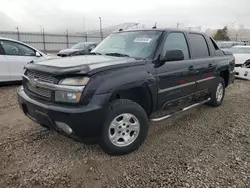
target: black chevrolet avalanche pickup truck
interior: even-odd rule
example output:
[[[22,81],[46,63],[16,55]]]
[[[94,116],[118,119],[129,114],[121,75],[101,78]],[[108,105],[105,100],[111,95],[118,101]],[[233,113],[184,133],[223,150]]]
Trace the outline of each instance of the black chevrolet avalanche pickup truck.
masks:
[[[110,155],[119,155],[129,153],[137,149],[145,140],[148,130],[148,121],[160,121],[179,113],[205,103],[214,107],[221,106],[225,93],[225,88],[234,81],[234,73],[235,59],[231,53],[220,50],[212,38],[203,33],[173,29],[144,29],[142,30],[120,31],[110,35],[105,39],[88,55],[48,60],[27,64],[23,78],[23,86],[18,89],[18,101],[24,114],[44,127],[51,128],[65,135],[82,141],[86,138],[96,138],[103,150]],[[165,114],[160,116],[154,114]]]

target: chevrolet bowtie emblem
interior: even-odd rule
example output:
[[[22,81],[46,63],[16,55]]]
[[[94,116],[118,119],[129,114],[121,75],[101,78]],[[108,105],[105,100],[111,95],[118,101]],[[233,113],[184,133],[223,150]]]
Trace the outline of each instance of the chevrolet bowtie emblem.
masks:
[[[29,80],[30,84],[34,87],[36,87],[36,82],[39,80],[36,78],[33,79],[33,78]]]

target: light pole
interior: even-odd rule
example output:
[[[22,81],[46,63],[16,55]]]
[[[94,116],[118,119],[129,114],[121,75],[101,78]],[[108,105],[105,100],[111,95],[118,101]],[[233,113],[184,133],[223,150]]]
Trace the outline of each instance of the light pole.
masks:
[[[17,30],[17,35],[19,42],[20,40],[20,36],[19,29],[18,25],[15,29]]]
[[[39,24],[41,33],[43,33],[43,27],[44,26],[40,25]]]
[[[102,26],[102,19],[103,18],[99,17],[100,23],[100,32],[101,40],[103,40]]]
[[[44,51],[46,51],[46,47],[45,34],[43,26],[41,29],[42,29],[43,43],[44,47]]]

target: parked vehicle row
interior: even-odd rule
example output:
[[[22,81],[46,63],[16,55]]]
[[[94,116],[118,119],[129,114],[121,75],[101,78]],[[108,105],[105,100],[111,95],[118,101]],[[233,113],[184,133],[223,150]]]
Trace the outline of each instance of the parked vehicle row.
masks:
[[[28,63],[34,61],[40,61],[48,59],[56,58],[57,56],[53,55],[49,55],[36,49],[33,47],[22,42],[10,39],[0,37],[0,82],[22,81],[22,76],[24,72],[24,66]],[[98,43],[92,42],[82,42],[84,43],[79,43],[75,45],[70,49],[61,50],[57,55],[61,57],[71,56],[78,55],[84,55],[88,53],[93,49],[95,48]]]
[[[199,105],[207,103],[214,107],[221,106],[225,93],[225,88],[234,81],[234,71],[235,61],[232,53],[220,50],[215,41],[204,33],[171,29],[145,29],[141,30],[122,31],[112,34],[102,41],[89,55],[55,59],[26,65],[23,77],[23,86],[18,89],[18,100],[23,113],[44,127],[51,128],[67,136],[81,140],[87,138],[97,138],[102,149],[109,154],[116,155],[129,153],[139,148],[147,136],[148,128],[148,120],[155,121],[160,121]],[[168,113],[160,117],[153,117],[152,113],[163,110]]]

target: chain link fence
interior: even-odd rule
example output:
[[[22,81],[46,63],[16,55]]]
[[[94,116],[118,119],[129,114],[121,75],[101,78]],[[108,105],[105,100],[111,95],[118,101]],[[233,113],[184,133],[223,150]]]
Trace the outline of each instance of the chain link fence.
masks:
[[[85,34],[87,33],[81,34],[68,34],[70,33],[61,34],[38,32],[18,32],[4,31],[0,31],[0,37],[8,38],[20,41],[25,43],[38,49],[42,51],[49,52],[56,52],[62,49],[69,48],[76,44],[76,43],[83,42],[100,42],[102,39],[100,35],[92,34]]]

